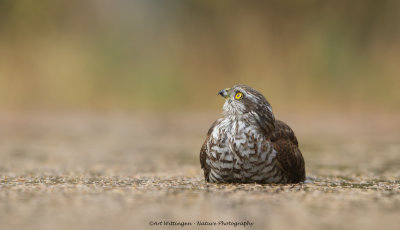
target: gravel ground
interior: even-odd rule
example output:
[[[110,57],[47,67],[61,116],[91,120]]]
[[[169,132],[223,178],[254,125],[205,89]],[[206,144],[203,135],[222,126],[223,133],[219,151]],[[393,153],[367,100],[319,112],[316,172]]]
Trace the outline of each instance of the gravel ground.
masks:
[[[342,115],[322,114],[315,116],[304,114],[294,116],[289,113],[278,116],[290,124],[297,134],[305,158],[308,178],[305,184],[289,185],[226,184],[206,184],[199,168],[198,154],[208,128],[218,115],[199,113],[136,114],[50,113],[41,112],[21,113],[8,113],[2,112],[0,118],[0,229],[205,229],[217,228],[226,229],[306,229],[396,229],[400,215],[400,131],[400,122],[396,115],[359,113]]]

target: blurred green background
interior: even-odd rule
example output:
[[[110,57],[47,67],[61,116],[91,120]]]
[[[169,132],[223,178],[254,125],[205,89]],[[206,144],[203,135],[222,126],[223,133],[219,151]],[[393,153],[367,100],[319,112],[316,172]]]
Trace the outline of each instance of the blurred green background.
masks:
[[[270,1],[257,1],[201,0],[195,1],[163,0],[109,1],[102,0],[70,1],[44,0],[39,1],[23,0],[0,0],[0,109],[29,109],[33,108],[66,109],[94,108],[140,110],[151,109],[213,109],[222,103],[214,97],[218,90],[239,83],[247,84],[261,90],[274,107],[289,108],[366,108],[390,110],[398,110],[400,103],[400,1],[347,0],[323,1],[316,0]]]

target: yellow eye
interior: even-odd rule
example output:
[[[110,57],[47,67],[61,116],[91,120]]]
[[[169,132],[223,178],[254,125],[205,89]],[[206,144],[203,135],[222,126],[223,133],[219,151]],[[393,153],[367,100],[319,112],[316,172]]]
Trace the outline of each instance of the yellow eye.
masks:
[[[239,92],[237,92],[235,96],[235,99],[239,100],[243,98],[243,93]]]

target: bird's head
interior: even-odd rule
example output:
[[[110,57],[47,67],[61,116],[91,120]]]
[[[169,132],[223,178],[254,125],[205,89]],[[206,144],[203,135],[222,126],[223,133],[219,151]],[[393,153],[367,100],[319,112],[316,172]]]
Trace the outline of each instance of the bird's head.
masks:
[[[269,103],[261,93],[250,87],[245,85],[236,85],[231,88],[227,88],[222,90],[217,93],[226,99],[225,103],[223,107],[223,111],[225,115],[243,115],[249,113],[257,114],[257,116],[261,116],[274,120],[272,109]]]

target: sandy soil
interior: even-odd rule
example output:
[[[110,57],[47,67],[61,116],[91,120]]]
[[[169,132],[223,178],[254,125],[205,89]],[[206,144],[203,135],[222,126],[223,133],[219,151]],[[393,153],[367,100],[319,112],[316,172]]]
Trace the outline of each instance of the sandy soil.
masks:
[[[219,115],[204,113],[131,114],[57,113],[34,112],[30,113],[4,113],[0,114],[0,224],[2,229],[211,229],[213,224],[222,229],[383,229],[396,229],[400,215],[400,119],[395,115],[359,113],[335,115],[330,113],[316,115],[287,113],[278,116],[292,126],[298,136],[305,159],[308,178],[307,183],[295,185],[209,184],[204,182],[198,160],[199,151],[209,126]]]

